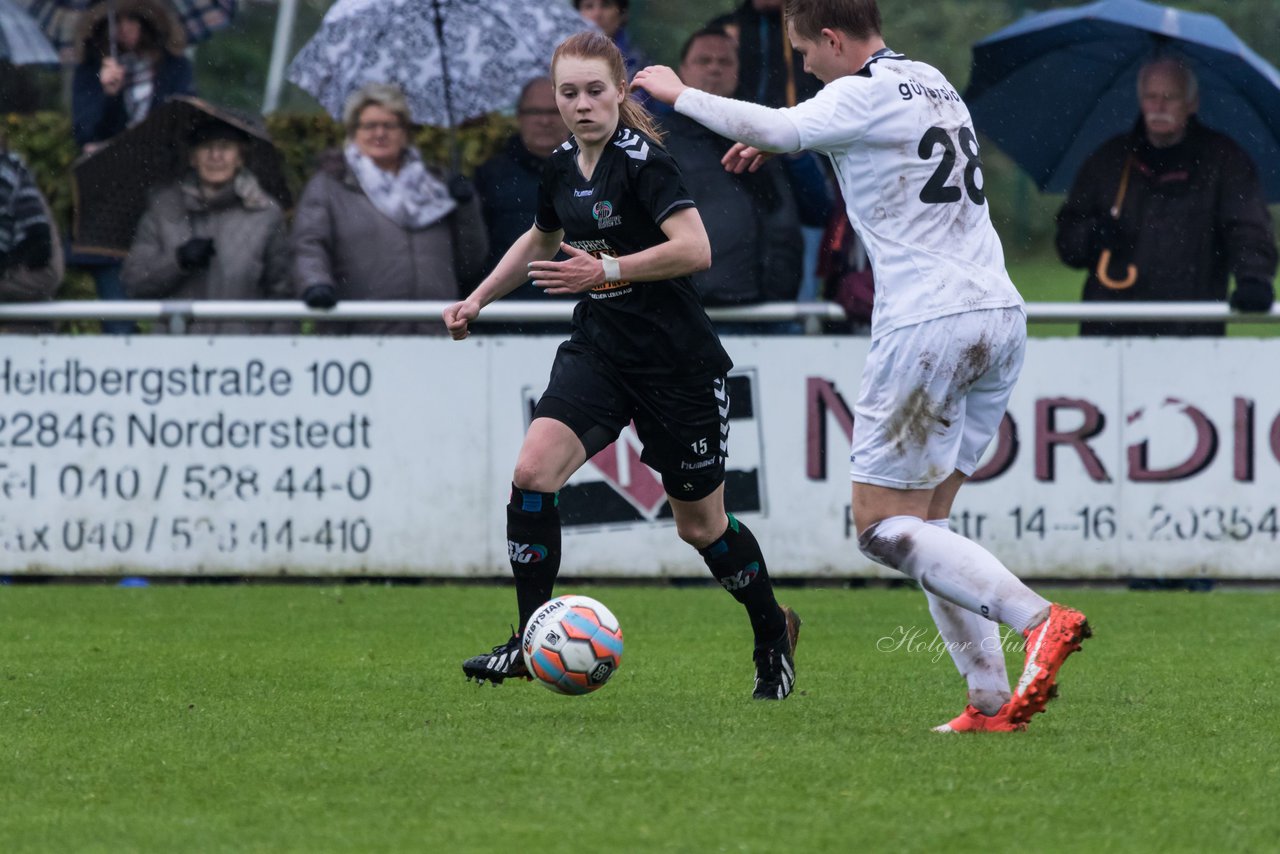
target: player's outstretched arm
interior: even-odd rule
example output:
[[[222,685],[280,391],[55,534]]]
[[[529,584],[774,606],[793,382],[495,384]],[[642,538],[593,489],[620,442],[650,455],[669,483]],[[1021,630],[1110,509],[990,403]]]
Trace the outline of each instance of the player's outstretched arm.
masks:
[[[700,216],[695,208],[684,208],[670,215],[661,225],[666,241],[634,254],[603,260],[567,244],[560,247],[570,257],[564,261],[541,261],[530,264],[529,274],[535,285],[545,288],[548,293],[557,295],[580,293],[610,281],[655,281],[688,275],[708,268],[711,263],[710,244]]]
[[[445,323],[454,341],[468,337],[470,321],[475,319],[483,307],[509,293],[529,278],[528,270],[532,262],[553,258],[560,246],[564,231],[544,232],[534,226],[515,241],[492,271],[468,298],[448,306],[443,313]]]
[[[631,86],[643,89],[656,99],[675,107],[676,111],[693,119],[718,134],[763,151],[774,152],[792,152],[800,150],[800,138],[798,130],[782,111],[742,101],[713,95],[684,85],[672,69],[665,66],[650,66],[638,72]]]

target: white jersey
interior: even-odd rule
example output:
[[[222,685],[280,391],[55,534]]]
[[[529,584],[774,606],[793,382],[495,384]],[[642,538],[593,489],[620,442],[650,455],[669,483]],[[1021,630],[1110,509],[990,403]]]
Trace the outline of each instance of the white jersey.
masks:
[[[990,221],[971,118],[959,95],[938,70],[885,49],[875,54],[860,72],[829,82],[814,98],[782,112],[796,127],[802,148],[827,153],[837,174],[849,218],[867,248],[875,278],[875,303],[872,321],[872,339],[894,329],[954,313],[1024,305],[1006,270],[1001,243]]]

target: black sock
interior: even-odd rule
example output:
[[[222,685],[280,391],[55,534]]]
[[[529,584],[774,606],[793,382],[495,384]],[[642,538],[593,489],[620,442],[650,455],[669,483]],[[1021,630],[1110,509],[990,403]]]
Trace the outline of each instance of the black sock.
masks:
[[[518,633],[522,633],[529,618],[539,607],[551,598],[561,559],[561,523],[558,508],[558,494],[522,490],[513,484],[507,515],[508,554],[515,581],[519,614]]]
[[[775,598],[763,555],[757,542],[750,530],[732,515],[728,513],[728,527],[721,538],[699,552],[713,575],[730,594],[747,608],[757,647],[775,641],[786,629],[785,618]]]

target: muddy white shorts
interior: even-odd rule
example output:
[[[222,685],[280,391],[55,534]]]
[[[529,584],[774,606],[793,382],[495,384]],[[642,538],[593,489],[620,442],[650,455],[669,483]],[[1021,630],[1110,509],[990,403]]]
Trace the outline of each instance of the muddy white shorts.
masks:
[[[956,469],[969,476],[976,470],[980,458],[998,430],[1023,363],[1026,343],[1026,316],[1020,307],[979,310],[942,317],[894,330],[873,342],[865,364],[855,412],[851,457],[852,481],[901,489],[927,489],[939,485]]]

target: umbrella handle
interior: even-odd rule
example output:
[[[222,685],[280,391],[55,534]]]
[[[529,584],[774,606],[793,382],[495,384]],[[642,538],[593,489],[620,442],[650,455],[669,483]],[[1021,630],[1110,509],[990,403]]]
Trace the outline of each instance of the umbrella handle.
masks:
[[[109,52],[111,60],[118,60],[117,33],[117,26],[116,13],[114,0],[107,0],[107,16],[108,34]]]
[[[1096,276],[1105,287],[1115,290],[1124,290],[1133,286],[1137,279],[1137,270],[1135,265],[1131,264],[1127,265],[1127,273],[1124,279],[1111,279],[1107,273],[1112,254],[1110,249],[1104,249],[1100,255],[1095,271]]]
[[[1137,268],[1132,264],[1127,265],[1127,270],[1125,278],[1120,280],[1111,279],[1107,274],[1113,252],[1109,249],[1104,249],[1100,255],[1095,271],[1096,276],[1105,287],[1114,290],[1124,290],[1133,286],[1137,278]],[[1119,220],[1129,181],[1131,169],[1134,157],[1131,151],[1125,161],[1116,197],[1109,213],[1114,220]]]

